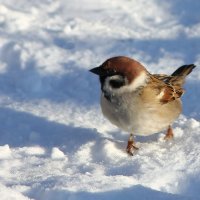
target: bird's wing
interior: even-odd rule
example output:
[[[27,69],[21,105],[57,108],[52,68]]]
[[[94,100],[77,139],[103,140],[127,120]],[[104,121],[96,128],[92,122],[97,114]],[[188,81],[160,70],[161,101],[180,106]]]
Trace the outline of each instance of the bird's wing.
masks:
[[[157,92],[157,99],[162,103],[167,103],[175,100],[179,98],[183,95],[184,91],[180,84],[174,84],[173,79],[175,77],[165,75],[163,74],[153,74],[151,77],[152,86]]]
[[[153,74],[152,77],[155,80],[152,82],[156,82],[160,83],[155,85],[159,85],[158,90],[158,97],[162,103],[167,103],[176,100],[176,99],[181,97],[184,93],[183,85],[185,81],[186,76],[191,73],[194,68],[197,67],[193,64],[189,64],[191,65],[184,65],[180,67],[173,73],[169,76],[170,75],[160,74]]]

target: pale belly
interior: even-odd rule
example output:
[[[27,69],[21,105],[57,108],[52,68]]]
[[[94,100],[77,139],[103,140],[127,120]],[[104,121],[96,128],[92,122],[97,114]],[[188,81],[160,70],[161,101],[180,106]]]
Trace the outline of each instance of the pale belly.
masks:
[[[102,94],[101,101],[101,106],[103,114],[109,121],[121,129],[127,132],[132,133],[135,135],[143,135],[145,136],[160,132],[161,131],[165,130],[168,126],[172,124],[177,117],[179,116],[181,108],[181,103],[179,100],[166,105],[166,104],[158,106],[146,105],[142,106],[137,104],[134,107],[133,105],[121,106],[124,104],[114,104],[110,103]],[[173,106],[174,109],[169,109],[170,106]],[[173,103],[177,104],[176,106],[172,105]]]

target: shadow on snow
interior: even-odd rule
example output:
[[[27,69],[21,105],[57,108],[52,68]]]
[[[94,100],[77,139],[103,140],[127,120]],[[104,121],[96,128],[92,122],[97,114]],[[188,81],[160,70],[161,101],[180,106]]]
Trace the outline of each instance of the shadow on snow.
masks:
[[[39,145],[47,148],[51,148],[56,146],[67,152],[72,153],[82,145],[90,141],[98,140],[98,133],[94,130],[89,129],[85,128],[78,128],[61,124],[46,120],[45,118],[35,116],[31,114],[16,111],[6,108],[0,108],[0,119],[1,123],[0,128],[0,146],[7,144],[11,147],[21,147],[26,146]]]

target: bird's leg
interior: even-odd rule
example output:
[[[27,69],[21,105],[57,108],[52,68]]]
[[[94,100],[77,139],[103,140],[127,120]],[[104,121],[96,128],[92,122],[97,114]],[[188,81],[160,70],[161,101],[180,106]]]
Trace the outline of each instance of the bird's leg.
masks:
[[[129,155],[133,156],[133,154],[134,150],[138,150],[139,148],[135,146],[135,143],[133,138],[133,134],[131,133],[129,138],[127,146],[126,151]]]
[[[174,139],[173,138],[174,136],[173,131],[170,125],[169,126],[167,132],[164,138],[166,140]]]

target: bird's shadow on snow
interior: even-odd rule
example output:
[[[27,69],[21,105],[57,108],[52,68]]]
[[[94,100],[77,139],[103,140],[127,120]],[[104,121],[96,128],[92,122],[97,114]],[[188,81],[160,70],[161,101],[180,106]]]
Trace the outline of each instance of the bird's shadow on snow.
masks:
[[[71,153],[77,149],[83,144],[88,143],[86,142],[97,140],[99,136],[98,132],[95,130],[85,128],[77,127],[73,127],[73,125],[66,125],[47,120],[47,119],[33,115],[28,113],[16,111],[8,108],[0,108],[0,145],[4,145],[7,144],[11,147],[35,146],[41,146],[50,149],[53,147],[59,147],[65,152]]]

